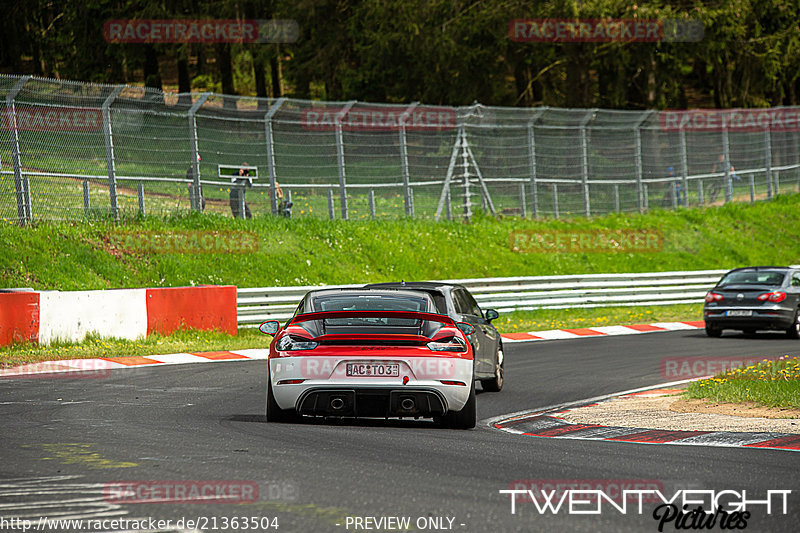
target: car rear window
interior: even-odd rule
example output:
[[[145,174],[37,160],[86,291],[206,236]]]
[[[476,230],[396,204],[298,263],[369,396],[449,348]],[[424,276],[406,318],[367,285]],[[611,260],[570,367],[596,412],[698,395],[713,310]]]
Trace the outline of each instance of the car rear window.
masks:
[[[758,271],[753,270],[751,271],[738,271],[729,273],[720,281],[719,286],[730,285],[763,285],[778,286],[783,283],[785,276],[785,272],[779,271],[758,270]]]

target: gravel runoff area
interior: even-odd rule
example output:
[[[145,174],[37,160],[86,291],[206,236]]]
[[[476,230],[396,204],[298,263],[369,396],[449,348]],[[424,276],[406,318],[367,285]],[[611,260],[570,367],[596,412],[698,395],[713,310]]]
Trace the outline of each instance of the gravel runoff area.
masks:
[[[629,427],[669,430],[751,432],[772,432],[800,434],[800,410],[766,408],[754,405],[734,404],[723,404],[707,400],[684,399],[677,390],[625,396],[588,406],[572,409],[556,415],[568,422],[620,427]]]

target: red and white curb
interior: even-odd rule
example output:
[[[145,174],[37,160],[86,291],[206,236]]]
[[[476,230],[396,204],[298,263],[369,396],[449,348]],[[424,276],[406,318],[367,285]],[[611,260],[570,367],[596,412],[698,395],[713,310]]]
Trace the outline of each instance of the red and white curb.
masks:
[[[548,408],[524,414],[511,415],[490,420],[489,426],[505,432],[530,437],[621,442],[645,444],[663,444],[695,446],[758,448],[792,451],[800,451],[800,435],[775,432],[687,431],[608,426],[567,422],[557,416],[571,410],[596,404],[615,398],[621,398],[633,396],[658,396],[677,392],[679,390],[661,388],[626,392],[595,399],[572,403],[567,406]]]
[[[680,322],[660,322],[648,324],[642,324],[619,326],[603,326],[587,328],[576,328],[500,334],[505,343],[513,342],[572,339],[601,336],[613,336],[672,331],[701,329],[705,327],[704,321],[684,321]]]
[[[39,362],[8,368],[0,368],[0,378],[21,378],[51,374],[59,374],[59,377],[90,377],[102,374],[112,370],[181,364],[259,360],[267,360],[269,351],[265,349],[244,349],[245,350],[189,353],[180,353],[161,355],[115,357],[103,358],[60,360]]]

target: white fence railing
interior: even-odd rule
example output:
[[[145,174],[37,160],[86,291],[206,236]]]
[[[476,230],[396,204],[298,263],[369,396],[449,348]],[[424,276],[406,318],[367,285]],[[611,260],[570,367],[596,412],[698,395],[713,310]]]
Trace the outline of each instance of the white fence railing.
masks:
[[[458,283],[468,288],[483,309],[494,308],[501,312],[551,308],[665,305],[693,303],[701,303],[707,290],[714,286],[727,269],[677,272],[597,274],[444,280],[449,283]],[[238,288],[238,323],[242,327],[254,326],[266,320],[283,320],[290,317],[303,295],[308,291],[329,288],[361,287],[357,285]]]

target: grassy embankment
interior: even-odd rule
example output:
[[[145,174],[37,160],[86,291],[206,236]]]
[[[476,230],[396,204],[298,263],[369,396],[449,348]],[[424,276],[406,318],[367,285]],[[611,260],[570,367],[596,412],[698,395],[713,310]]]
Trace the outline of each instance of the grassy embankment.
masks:
[[[174,286],[206,284],[234,284],[242,287],[353,283],[398,280],[444,279],[506,276],[714,269],[754,264],[787,264],[800,262],[800,241],[791,229],[800,226],[800,195],[784,195],[774,201],[754,204],[732,204],[725,207],[610,215],[601,217],[535,221],[478,217],[470,223],[402,219],[346,222],[310,218],[280,219],[267,216],[245,221],[207,214],[167,218],[131,219],[117,226],[101,220],[84,223],[43,224],[21,229],[10,221],[0,224],[0,287],[25,287],[66,290]],[[135,343],[91,338],[82,345],[66,345],[44,348],[21,346],[0,349],[0,365],[49,358],[65,358],[244,348],[264,345],[264,338],[251,331],[241,332],[235,340],[218,334],[189,332],[164,338],[153,337]],[[508,244],[511,231],[586,230],[659,230],[664,236],[664,248],[654,253],[519,253]],[[503,332],[700,318],[700,305],[660,307],[636,307],[527,311],[504,314],[496,323]],[[174,230],[225,231],[249,231],[257,234],[258,250],[241,254],[154,254],[115,247],[108,234],[115,231],[161,232]]]

